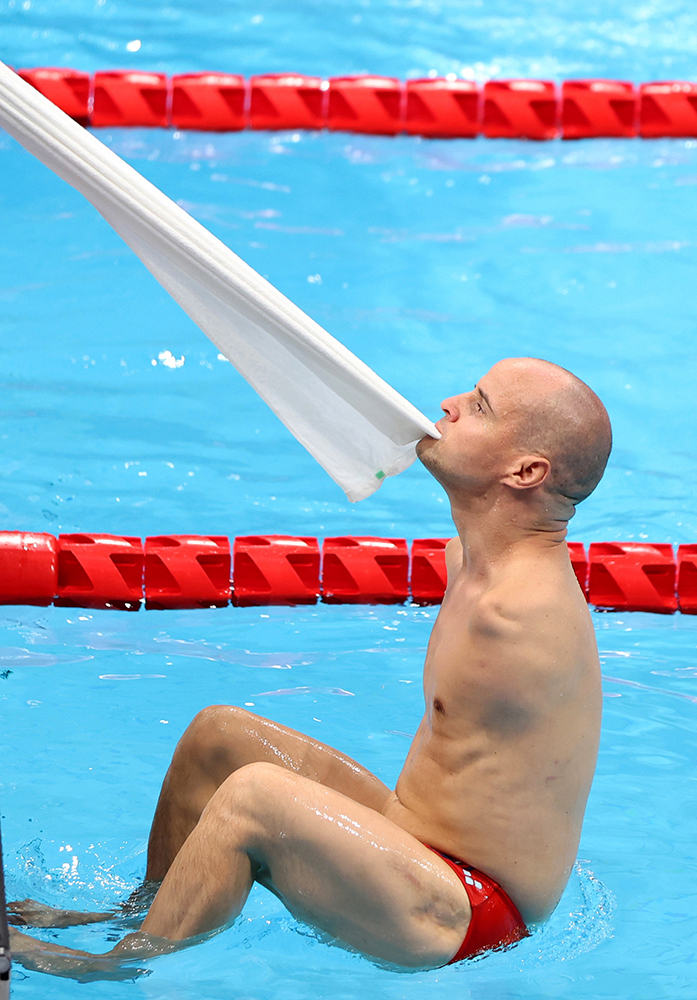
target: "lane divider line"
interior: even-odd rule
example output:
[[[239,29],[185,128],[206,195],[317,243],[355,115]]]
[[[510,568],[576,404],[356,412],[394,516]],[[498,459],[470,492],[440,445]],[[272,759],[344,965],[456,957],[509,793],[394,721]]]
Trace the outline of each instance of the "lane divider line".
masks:
[[[150,610],[236,606],[331,604],[437,604],[442,601],[446,584],[445,538],[414,539],[409,548],[406,539],[371,536],[334,536],[320,541],[310,536],[256,535],[229,537],[169,534],[141,538],[97,533],[66,533],[55,537],[46,533],[0,531],[0,604],[137,610],[143,605]],[[571,564],[588,603],[601,610],[697,614],[697,544],[681,544],[675,550],[671,544],[640,542],[593,542],[588,549],[580,542],[568,542]]]
[[[91,75],[71,68],[41,67],[18,69],[19,75],[75,120],[94,127],[149,127],[224,132],[244,130],[326,130],[389,135],[406,134],[432,138],[522,138],[537,140],[607,137],[697,137],[697,82],[663,81],[635,84],[629,81],[598,79],[555,81],[518,79],[492,80],[482,85],[450,76],[403,81],[393,77],[368,74],[328,78],[292,73],[259,74],[248,79],[237,73],[207,72],[173,75],[136,70],[103,70]]]

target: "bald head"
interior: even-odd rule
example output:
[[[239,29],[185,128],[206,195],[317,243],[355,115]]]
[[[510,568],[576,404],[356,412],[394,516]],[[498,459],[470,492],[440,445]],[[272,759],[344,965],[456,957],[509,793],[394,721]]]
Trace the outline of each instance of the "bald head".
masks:
[[[589,496],[602,478],[611,449],[612,437],[609,417],[600,399],[585,383],[568,371],[550,362],[528,357],[501,362],[507,369],[505,373],[518,411],[517,444],[525,450],[546,457],[552,465],[548,490],[577,504]]]
[[[487,504],[500,495],[495,484],[507,487],[504,496],[527,502],[538,496],[557,499],[557,520],[573,516],[573,507],[593,491],[603,474],[611,448],[611,429],[606,409],[592,390],[570,372],[550,362],[531,358],[516,358],[499,361],[480,379],[473,390],[446,399],[440,404],[445,414],[437,423],[441,438],[424,437],[417,445],[417,455],[457,503],[482,500]]]

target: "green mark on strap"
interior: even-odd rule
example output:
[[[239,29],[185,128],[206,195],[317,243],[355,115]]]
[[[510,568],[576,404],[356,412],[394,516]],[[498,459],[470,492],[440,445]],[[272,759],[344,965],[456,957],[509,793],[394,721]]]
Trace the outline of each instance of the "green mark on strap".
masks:
[[[385,478],[385,473],[381,470],[379,470],[376,474],[376,478],[379,480]]]

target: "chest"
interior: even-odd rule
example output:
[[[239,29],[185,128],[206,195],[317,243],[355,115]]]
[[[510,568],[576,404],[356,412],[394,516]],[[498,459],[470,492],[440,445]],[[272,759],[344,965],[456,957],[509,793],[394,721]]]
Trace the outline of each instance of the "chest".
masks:
[[[427,701],[437,698],[451,700],[468,691],[486,684],[488,672],[485,651],[472,633],[467,605],[463,602],[450,601],[446,598],[431,633],[424,666],[424,689]]]
[[[481,626],[472,623],[472,615],[463,603],[444,604],[431,636],[424,669],[424,690],[426,719],[433,733],[451,739],[476,736],[508,740],[523,737],[539,724],[546,694],[539,663],[512,655],[507,643],[502,643],[482,634]]]

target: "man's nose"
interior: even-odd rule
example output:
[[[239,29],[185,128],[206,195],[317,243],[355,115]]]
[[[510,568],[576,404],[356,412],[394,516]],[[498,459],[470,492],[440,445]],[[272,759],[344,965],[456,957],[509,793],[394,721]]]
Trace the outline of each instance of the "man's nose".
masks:
[[[446,416],[450,420],[454,422],[458,419],[460,413],[456,397],[449,397],[442,401],[440,405]]]

